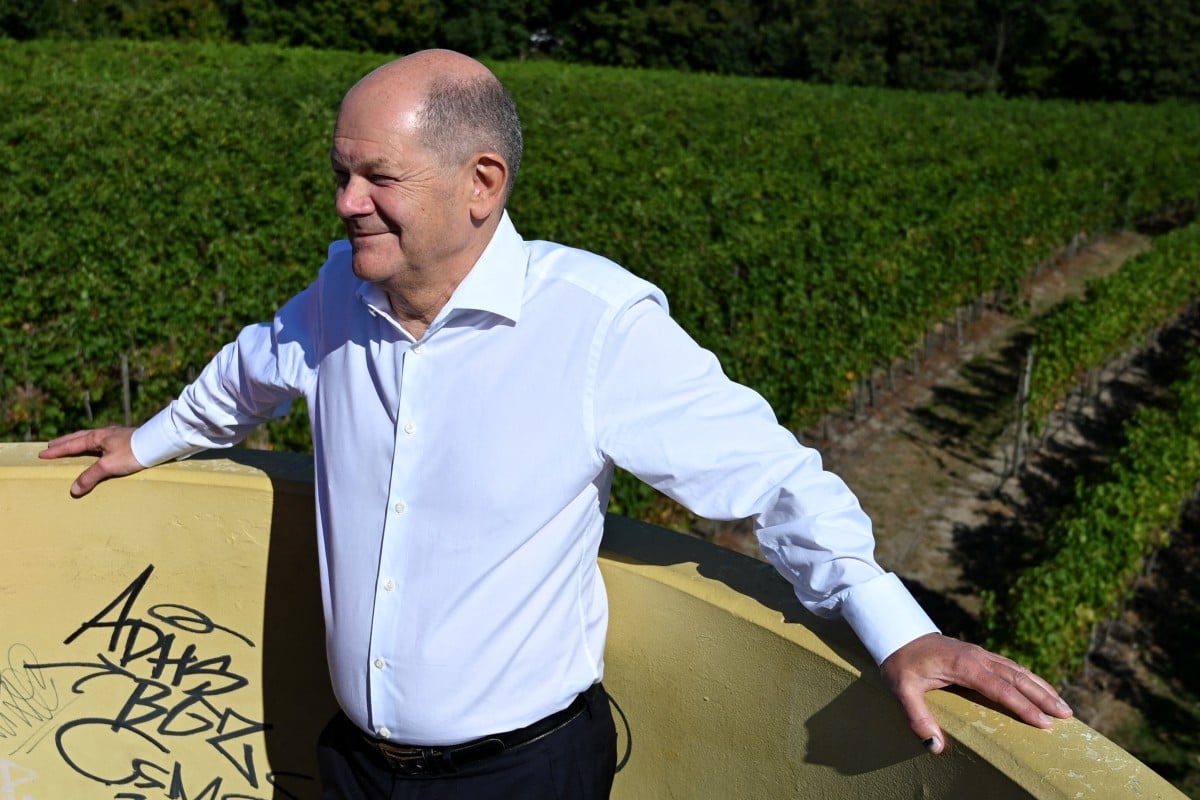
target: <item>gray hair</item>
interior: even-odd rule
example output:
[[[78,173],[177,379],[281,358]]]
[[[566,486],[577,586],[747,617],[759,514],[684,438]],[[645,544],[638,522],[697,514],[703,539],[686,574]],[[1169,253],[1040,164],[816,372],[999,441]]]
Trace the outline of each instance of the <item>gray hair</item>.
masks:
[[[509,171],[505,191],[506,199],[512,190],[523,154],[523,135],[515,102],[505,86],[493,76],[466,79],[441,77],[433,79],[429,85],[424,105],[418,118],[419,134],[423,145],[431,150],[447,165],[462,165],[476,153],[486,150],[498,153],[508,163]]]

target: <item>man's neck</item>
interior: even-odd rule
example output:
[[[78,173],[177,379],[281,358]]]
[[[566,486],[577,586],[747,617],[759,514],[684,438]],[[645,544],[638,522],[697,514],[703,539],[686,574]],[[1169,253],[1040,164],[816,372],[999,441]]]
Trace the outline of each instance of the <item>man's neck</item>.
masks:
[[[384,286],[393,313],[400,324],[413,338],[418,340],[423,337],[434,320],[449,300],[463,278],[444,284],[420,288],[410,287],[400,290]]]

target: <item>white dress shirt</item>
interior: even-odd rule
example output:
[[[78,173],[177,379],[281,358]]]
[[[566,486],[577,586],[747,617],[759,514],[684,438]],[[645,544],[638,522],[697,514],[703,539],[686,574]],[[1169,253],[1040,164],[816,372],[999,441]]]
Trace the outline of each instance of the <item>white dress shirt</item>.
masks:
[[[755,517],[764,554],[794,586],[801,603],[820,615],[845,617],[877,661],[935,627],[894,575],[876,565],[870,522],[843,481],[822,469],[818,452],[799,445],[757,393],[726,378],[713,355],[700,347],[669,317],[662,292],[604,258],[555,244],[523,241],[505,214],[487,249],[422,337],[415,341],[397,322],[381,289],[354,277],[349,243],[335,241],[315,282],[287,303],[271,322],[245,328],[173,403],[136,431],[133,452],[145,466],[236,442],[299,395],[307,399],[314,441],[319,552],[329,663],[334,691],[345,713],[363,730],[397,742],[445,745],[523,726],[566,706],[575,695],[602,677],[608,608],[597,557],[614,465],[626,469],[706,518]]]

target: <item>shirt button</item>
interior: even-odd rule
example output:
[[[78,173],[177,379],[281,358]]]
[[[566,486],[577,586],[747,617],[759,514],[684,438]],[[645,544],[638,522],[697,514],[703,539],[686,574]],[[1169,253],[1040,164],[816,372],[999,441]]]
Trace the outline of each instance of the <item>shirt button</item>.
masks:
[[[383,669],[387,663],[381,658],[376,658],[374,661],[374,666],[378,669]]]
[[[409,422],[405,424],[403,429],[405,433],[409,434],[413,434],[416,430],[416,426],[414,422]]]
[[[386,727],[380,727],[377,732],[379,738],[385,739],[389,738],[391,734],[390,730]]]
[[[395,586],[395,581],[389,579],[384,582],[383,587],[385,591],[390,592],[394,590]]]
[[[417,344],[413,346],[412,351],[416,354],[422,354],[425,349],[425,344]]]
[[[405,513],[407,509],[406,503],[403,501],[399,501],[394,505],[394,509],[396,513],[401,514]]]

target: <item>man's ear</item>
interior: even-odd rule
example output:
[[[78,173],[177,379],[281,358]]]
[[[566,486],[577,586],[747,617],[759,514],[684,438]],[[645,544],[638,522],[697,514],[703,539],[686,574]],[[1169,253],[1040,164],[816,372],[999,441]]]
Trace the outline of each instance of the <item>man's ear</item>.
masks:
[[[509,169],[505,160],[496,153],[484,152],[477,155],[473,161],[471,207],[473,217],[478,221],[486,219],[503,207],[506,193]]]

